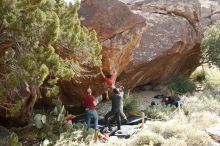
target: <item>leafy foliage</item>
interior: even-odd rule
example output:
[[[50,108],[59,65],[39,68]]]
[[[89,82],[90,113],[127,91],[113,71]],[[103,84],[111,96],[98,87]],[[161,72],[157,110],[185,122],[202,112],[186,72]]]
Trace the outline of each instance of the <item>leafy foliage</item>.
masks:
[[[195,81],[200,82],[200,83],[206,79],[206,74],[204,69],[200,68],[198,69],[197,69],[193,72],[191,76],[194,82]]]
[[[48,0],[30,1],[24,0],[18,1],[14,0],[9,3],[7,0],[3,0],[1,3],[1,18],[3,30],[7,33],[11,35],[15,45],[6,53],[14,52],[14,56],[11,56],[11,63],[15,66],[17,70],[12,70],[13,74],[13,78],[22,74],[24,80],[31,84],[42,85],[45,79],[49,76],[50,80],[53,79],[55,85],[59,79],[70,79],[74,75],[73,68],[69,68],[67,60],[61,58],[56,52],[56,44],[62,44],[67,47],[72,51],[84,53],[85,57],[92,61],[97,65],[100,65],[100,54],[101,48],[96,36],[96,32],[89,32],[85,27],[81,27],[77,12],[79,8],[79,3],[66,5],[63,0],[52,1]],[[6,8],[8,13],[4,13]],[[54,80],[56,76],[57,80]]]
[[[15,116],[15,115],[19,110],[20,112],[20,110],[22,106],[22,101],[18,100],[20,101],[17,101],[15,105],[11,108],[10,107],[9,112],[10,116]]]
[[[22,144],[23,143],[19,142],[18,137],[15,133],[12,133],[8,138],[4,139],[0,139],[0,145],[5,146],[3,145],[12,146],[22,146]]]
[[[94,31],[90,31],[86,28],[81,26],[80,23],[77,12],[79,8],[79,2],[66,4],[63,0],[0,0],[0,46],[7,44],[7,47],[1,53],[0,60],[0,64],[5,67],[0,84],[2,88],[0,95],[3,95],[4,92],[9,89],[14,89],[24,83],[30,85],[34,85],[38,87],[44,86],[47,91],[47,96],[56,96],[59,92],[59,88],[56,84],[61,80],[70,80],[77,73],[79,73],[80,69],[79,65],[88,64],[95,66],[101,66],[101,46]],[[69,60],[67,55],[71,53],[77,56],[83,55],[82,60],[80,64],[75,60]],[[63,51],[63,47],[67,50],[67,54]]]
[[[206,60],[209,61],[218,66],[220,66],[220,23],[216,23],[218,24],[212,25],[209,27],[207,29],[204,34],[204,37],[202,41],[202,46],[204,54],[203,54]]]
[[[180,76],[178,77],[172,82],[167,86],[177,93],[182,94],[189,92],[192,93],[194,90],[195,92],[196,87],[195,85],[188,77],[184,76]]]
[[[37,139],[37,142],[33,142],[38,144],[43,143],[47,143],[50,145],[55,145],[59,146],[64,145],[78,145],[83,143],[85,144],[89,144],[93,138],[94,130],[92,129],[87,130],[87,128],[86,124],[74,124],[73,125],[71,121],[66,121],[65,118],[66,109],[65,111],[64,105],[63,107],[57,99],[56,101],[57,105],[56,107],[57,113],[54,113],[54,111],[40,114],[36,114],[35,117],[35,122],[36,122],[35,126],[31,127],[28,127],[26,130],[25,128],[17,132],[22,141],[28,140],[29,141],[36,141]],[[43,121],[46,119],[43,117],[47,117],[47,122]],[[43,114],[48,114],[46,115],[41,115]]]
[[[127,97],[129,98],[125,98],[123,110],[126,115],[137,115],[139,112],[138,103],[136,99],[135,98],[131,98]]]

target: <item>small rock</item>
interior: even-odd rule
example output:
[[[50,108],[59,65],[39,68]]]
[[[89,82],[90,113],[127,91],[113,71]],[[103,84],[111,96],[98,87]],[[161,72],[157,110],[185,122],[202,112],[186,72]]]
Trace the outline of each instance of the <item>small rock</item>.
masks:
[[[11,134],[11,132],[7,129],[4,127],[0,126],[0,139],[4,139],[10,136]]]
[[[206,130],[206,131],[212,138],[213,139],[218,142],[220,142],[220,124],[218,125],[216,125],[207,129]]]
[[[208,146],[220,146],[220,143],[218,143],[214,141],[210,141],[208,144]]]

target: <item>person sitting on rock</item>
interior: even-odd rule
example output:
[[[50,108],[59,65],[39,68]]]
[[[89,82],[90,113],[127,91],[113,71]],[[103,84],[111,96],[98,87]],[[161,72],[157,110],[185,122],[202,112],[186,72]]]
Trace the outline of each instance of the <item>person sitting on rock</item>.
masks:
[[[86,95],[83,99],[82,104],[84,105],[86,113],[86,119],[87,129],[91,128],[90,127],[91,120],[91,116],[95,117],[94,118],[94,129],[97,129],[98,127],[98,115],[95,109],[97,104],[97,103],[94,96],[92,95],[92,91],[89,87],[87,90],[87,94]]]
[[[154,107],[156,105],[155,101],[151,101],[150,107]]]
[[[175,107],[181,106],[181,100],[179,96],[177,95],[174,96],[174,101],[173,105],[177,106]]]
[[[162,103],[164,103],[166,105],[172,105],[170,106],[175,105],[177,108],[179,106],[180,102],[180,98],[176,95],[175,94],[173,90],[169,88],[168,87],[165,91],[164,98],[163,96]]]
[[[116,88],[114,88],[113,91],[114,94],[111,97],[112,104],[112,108],[111,111],[108,112],[105,116],[105,127],[103,131],[104,131],[108,130],[109,126],[109,118],[114,115],[116,117],[117,125],[117,129],[120,130],[121,128],[121,124],[120,115],[121,107],[123,104],[122,96],[120,94],[119,90]]]
[[[162,104],[168,105],[173,103],[174,101],[172,97],[170,96],[172,96],[172,92],[173,92],[170,88],[166,87],[167,88],[163,89],[163,96],[164,94],[162,101],[161,100]]]

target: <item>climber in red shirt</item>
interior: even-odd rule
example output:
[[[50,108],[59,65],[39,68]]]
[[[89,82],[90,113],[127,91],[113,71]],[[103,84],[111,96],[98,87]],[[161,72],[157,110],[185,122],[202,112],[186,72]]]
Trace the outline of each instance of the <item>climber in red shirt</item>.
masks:
[[[117,73],[115,69],[114,68],[113,72],[108,72],[107,75],[104,74],[101,68],[100,69],[101,74],[106,82],[107,86],[113,89],[115,88],[115,83],[117,75]]]

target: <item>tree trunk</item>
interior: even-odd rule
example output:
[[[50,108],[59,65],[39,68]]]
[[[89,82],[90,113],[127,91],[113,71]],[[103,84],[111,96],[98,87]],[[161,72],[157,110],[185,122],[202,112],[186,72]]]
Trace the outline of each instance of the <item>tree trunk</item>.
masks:
[[[2,111],[0,108],[0,112],[4,114],[1,114],[0,117],[0,125],[2,125],[6,127],[19,126],[24,126],[28,124],[32,121],[33,121],[33,115],[32,117],[33,108],[38,98],[40,93],[39,89],[40,88],[34,85],[31,85],[30,88],[30,92],[29,97],[23,100],[22,106],[20,110],[14,117],[10,116],[8,116],[6,112],[1,112]],[[22,92],[22,91],[23,90],[19,91]]]

